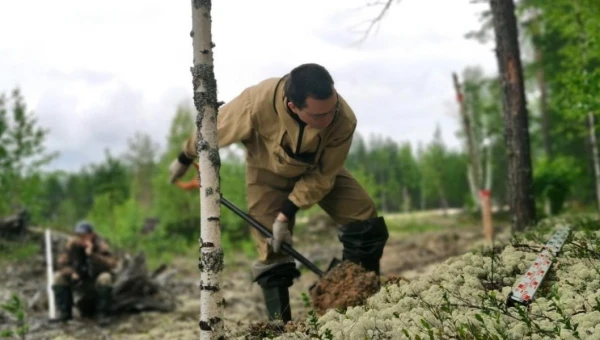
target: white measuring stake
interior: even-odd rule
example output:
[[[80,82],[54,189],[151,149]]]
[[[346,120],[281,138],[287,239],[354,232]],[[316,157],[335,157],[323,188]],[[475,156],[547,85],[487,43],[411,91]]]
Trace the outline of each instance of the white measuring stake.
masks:
[[[525,305],[529,304],[532,300],[537,290],[546,276],[554,258],[558,253],[562,247],[568,236],[570,231],[569,227],[560,227],[554,234],[544,247],[541,253],[530,267],[513,288],[510,294],[509,293],[507,304],[511,305],[515,302]]]
[[[50,230],[46,228],[45,232],[45,236],[47,272],[47,292],[48,298],[49,318],[55,318],[56,310],[53,289],[52,291],[53,279],[53,266],[52,247]]]

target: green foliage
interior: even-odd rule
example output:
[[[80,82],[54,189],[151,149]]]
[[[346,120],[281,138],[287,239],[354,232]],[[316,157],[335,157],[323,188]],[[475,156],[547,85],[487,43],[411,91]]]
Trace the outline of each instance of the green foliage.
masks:
[[[439,207],[446,208],[452,206],[462,206],[464,203],[464,193],[468,191],[468,187],[466,173],[466,159],[465,155],[449,151],[444,144],[441,135],[441,129],[437,126],[433,139],[419,156],[422,190],[422,194],[428,207]]]
[[[17,325],[13,328],[7,328],[1,331],[0,332],[0,337],[5,338],[10,338],[17,337],[24,340],[30,328],[27,320],[27,316],[25,310],[25,304],[22,298],[15,294],[13,294],[7,302],[0,304],[0,309],[6,312],[15,319]]]
[[[245,172],[245,167],[240,158],[232,157],[223,159],[220,173],[221,187],[221,191],[224,197],[228,198],[233,204],[242,209],[246,207]],[[230,238],[232,242],[240,241],[249,236],[249,228],[246,223],[242,219],[225,207],[221,207],[221,221],[223,229]]]
[[[479,183],[475,183],[475,190],[485,188],[492,191],[493,197],[499,200],[506,194],[506,159],[503,135],[504,131],[503,122],[504,122],[499,79],[494,76],[486,76],[478,65],[464,68],[462,86],[466,111],[469,116],[475,152],[475,160],[479,170]],[[475,205],[475,200],[479,200],[476,190],[469,199],[469,204]],[[457,135],[463,139],[466,146],[466,134],[463,128]],[[472,160],[468,159],[469,165]]]
[[[30,242],[26,239],[21,242],[15,242],[11,240],[6,240],[0,239],[0,264],[7,262],[16,262],[31,261],[31,257],[40,252],[40,248],[39,244],[34,243]]]
[[[160,141],[142,131],[137,131],[128,141],[127,152],[116,156],[106,149],[104,159],[96,164],[89,164],[76,172],[44,172],[40,169],[54,157],[44,149],[48,131],[39,126],[33,115],[27,114],[26,103],[16,89],[10,97],[0,95],[0,192],[8,192],[10,200],[0,200],[0,214],[6,214],[19,205],[25,205],[39,224],[70,230],[79,219],[89,218],[101,232],[118,246],[147,251],[166,258],[171,248],[196,248],[200,226],[199,191],[184,191],[168,182],[168,167],[180,152],[184,141],[194,130],[196,116],[192,108],[181,105],[176,108],[166,140]],[[549,199],[552,214],[561,213],[570,201],[589,206],[595,198],[586,114],[599,111],[600,65],[600,4],[592,0],[560,0],[550,3],[540,0],[517,1],[517,12],[531,118],[532,149],[536,196]],[[379,211],[390,214],[426,209],[476,206],[476,188],[469,187],[467,166],[470,161],[465,149],[452,151],[444,144],[439,127],[429,142],[415,149],[411,144],[380,135],[372,135],[366,138],[357,133],[345,165],[373,198]],[[494,204],[504,206],[507,202],[507,172],[500,84],[496,75],[485,75],[479,66],[471,65],[461,71],[464,99],[479,160],[480,182],[476,186],[491,186]],[[224,196],[242,209],[246,208],[245,163],[243,159],[222,150],[221,189]],[[251,256],[256,251],[251,242],[250,229],[241,218],[223,207],[221,223],[226,257],[235,250]],[[552,154],[542,158],[542,107],[549,117]],[[480,39],[493,38],[490,13],[487,9],[482,15],[483,27],[468,36]],[[150,218],[159,220],[156,229],[145,236],[140,233],[145,221]],[[405,231],[427,229],[431,226],[415,224],[396,226]],[[538,93],[543,79],[548,99],[543,104]],[[193,180],[198,174],[191,168],[182,181]],[[320,211],[317,206],[298,214],[307,216]],[[456,135],[464,140],[465,131],[461,128]]]
[[[355,138],[349,155],[346,162],[346,166],[374,199],[379,210],[384,212],[393,211],[407,211],[418,208],[420,193],[419,183],[420,179],[420,171],[418,162],[413,153],[409,143],[400,144],[390,138],[384,138],[373,134],[367,143],[359,133]]]
[[[571,193],[573,185],[582,172],[581,168],[577,163],[575,159],[571,157],[562,156],[550,159],[540,158],[535,165],[534,170],[534,193],[539,198],[538,202],[543,202],[547,199],[550,203],[550,213],[553,215],[560,213],[569,194]]]
[[[352,174],[357,181],[362,185],[370,196],[374,199],[375,203],[379,206],[381,205],[381,199],[377,194],[386,189],[380,184],[378,184],[374,177],[370,175],[368,171],[366,170],[366,166],[362,166],[358,165],[352,172]]]
[[[0,190],[6,199],[0,200],[0,214],[12,213],[18,207],[27,204],[34,219],[38,217],[38,206],[32,207],[38,203],[32,203],[38,195],[40,187],[38,183],[41,167],[49,163],[56,157],[58,153],[47,153],[44,143],[49,131],[40,127],[36,118],[33,113],[29,113],[23,97],[19,88],[14,88],[9,99],[4,93],[0,93]]]
[[[199,198],[199,191],[184,191],[168,182],[168,167],[181,151],[182,144],[194,130],[195,123],[193,114],[190,109],[179,106],[172,121],[165,150],[160,159],[152,183],[154,189],[153,212],[160,220],[160,227],[171,233],[183,235],[189,243],[197,241],[199,234],[200,222],[199,217],[200,211],[198,202]],[[181,180],[188,181],[197,177],[197,172],[189,170]]]
[[[131,191],[137,202],[141,205],[144,210],[148,212],[152,205],[154,197],[153,195],[152,180],[157,172],[158,168],[157,164],[159,145],[154,141],[150,135],[140,132],[136,132],[132,138],[128,140],[128,149],[124,156],[126,165],[131,169],[132,177]]]
[[[536,159],[543,155],[550,158],[566,156],[574,158],[577,165],[571,171],[578,176],[573,184],[569,198],[584,204],[590,204],[595,198],[591,149],[589,141],[588,113],[599,113],[600,103],[597,94],[600,89],[600,36],[600,2],[593,0],[559,0],[550,2],[542,0],[525,0],[515,2],[520,45],[522,56],[530,118],[530,131],[533,162],[538,163]],[[490,10],[485,10],[481,15],[482,26],[467,36],[483,42],[490,41],[493,37]],[[550,141],[550,154],[546,155],[546,149],[542,143],[544,130],[547,130]],[[503,176],[494,175],[494,188],[501,191],[505,185],[500,180],[507,178]],[[506,165],[502,164],[498,169],[494,167],[494,173],[506,172]],[[506,194],[494,195],[497,200],[503,199]],[[507,151],[503,150],[494,154],[501,155]],[[542,125],[544,117],[549,126]],[[539,160],[540,164],[547,161]]]

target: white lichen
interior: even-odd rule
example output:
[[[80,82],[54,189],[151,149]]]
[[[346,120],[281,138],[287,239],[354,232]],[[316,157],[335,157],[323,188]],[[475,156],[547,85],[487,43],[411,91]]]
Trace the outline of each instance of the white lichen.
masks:
[[[365,306],[349,307],[343,314],[331,309],[318,320],[320,337],[325,340],[330,333],[336,339],[400,339],[431,338],[460,338],[461,333],[471,337],[518,339],[600,339],[600,260],[591,252],[585,256],[581,256],[581,249],[571,244],[566,244],[543,284],[538,290],[534,300],[528,308],[505,308],[506,299],[516,281],[524,274],[539,254],[542,244],[530,241],[521,243],[531,248],[508,245],[499,253],[493,263],[491,256],[477,253],[470,253],[450,259],[439,265],[430,276],[421,277],[409,282],[404,281],[386,286],[378,293],[368,299]],[[573,235],[575,243],[580,238],[589,240],[591,235],[576,231]],[[293,339],[292,334],[285,334],[277,339]],[[553,232],[545,232],[547,240]],[[597,241],[599,233],[593,233]]]

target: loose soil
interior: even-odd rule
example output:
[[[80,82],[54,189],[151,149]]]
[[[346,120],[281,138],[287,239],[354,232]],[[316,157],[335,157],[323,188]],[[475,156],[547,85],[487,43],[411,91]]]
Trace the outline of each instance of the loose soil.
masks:
[[[99,327],[94,320],[81,319],[74,309],[74,320],[64,324],[47,324],[46,268],[42,249],[40,254],[26,263],[5,264],[0,267],[0,302],[6,301],[15,292],[25,299],[27,316],[30,329],[27,338],[32,340],[41,339],[133,339],[199,339],[199,274],[195,258],[176,258],[169,266],[178,270],[167,288],[179,298],[176,310],[170,313],[148,312],[119,316],[107,327]],[[379,283],[376,278],[347,263],[340,265],[318,282],[318,276],[302,267],[303,274],[290,289],[290,302],[294,321],[285,326],[267,321],[261,289],[251,279],[250,265],[253,259],[236,258],[236,262],[226,267],[222,277],[222,287],[225,301],[224,320],[225,326],[232,338],[252,339],[288,331],[305,329],[304,323],[312,309],[321,314],[328,308],[342,308],[362,303],[369,296],[377,291]],[[398,280],[408,280],[429,273],[436,265],[449,257],[465,253],[481,240],[481,228],[470,229],[462,228],[412,235],[399,235],[391,234],[381,262],[382,282],[394,282]],[[332,258],[341,255],[341,245],[335,241],[335,230],[322,233],[305,233],[296,245],[297,250],[325,271]],[[0,332],[4,329],[14,326],[14,320],[4,312],[0,312]],[[304,294],[311,297],[312,306],[305,305]],[[316,282],[316,288],[311,296],[309,289]]]
[[[322,315],[329,309],[339,309],[343,310],[353,306],[361,305],[371,296],[378,292],[381,286],[379,277],[373,272],[368,272],[358,265],[348,261],[344,261],[323,276],[318,282],[311,292],[312,304],[319,316]]]

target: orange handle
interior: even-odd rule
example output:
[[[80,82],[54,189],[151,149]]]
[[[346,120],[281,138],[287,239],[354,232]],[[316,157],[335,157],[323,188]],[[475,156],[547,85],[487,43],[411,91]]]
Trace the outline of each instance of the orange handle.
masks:
[[[200,184],[198,178],[195,178],[187,182],[185,182],[178,180],[175,181],[175,184],[179,187],[184,190],[191,190],[200,188]],[[194,162],[193,164],[196,169],[196,171],[199,171],[199,166],[198,164]]]

